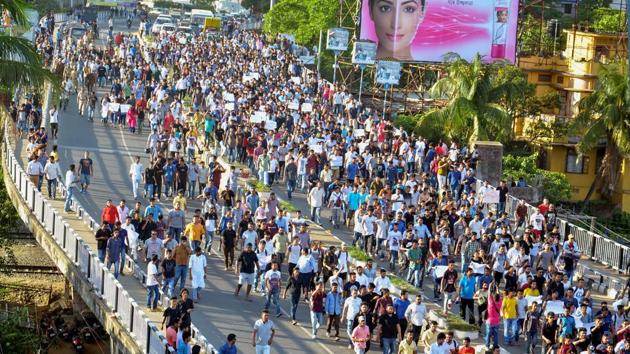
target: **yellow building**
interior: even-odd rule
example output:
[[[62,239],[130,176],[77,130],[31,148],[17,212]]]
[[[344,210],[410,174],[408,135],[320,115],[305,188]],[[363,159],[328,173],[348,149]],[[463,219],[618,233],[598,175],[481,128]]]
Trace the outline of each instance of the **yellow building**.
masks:
[[[578,104],[582,98],[592,93],[595,88],[600,65],[605,64],[616,58],[627,58],[627,39],[625,35],[601,34],[576,30],[565,30],[567,37],[567,45],[561,56],[549,57],[519,57],[518,65],[528,76],[528,81],[536,85],[536,94],[540,95],[555,91],[560,95],[561,105],[559,110],[543,116],[542,119],[553,120],[569,120],[578,113]],[[574,145],[580,141],[580,136],[566,136],[549,141],[544,147],[543,167],[552,171],[565,173],[573,188],[573,200],[583,200],[592,184],[605,152],[605,140],[595,149],[579,159]],[[619,203],[624,211],[630,212],[630,159],[626,159],[623,164],[622,175],[614,196],[615,202]],[[526,139],[525,134],[529,120],[515,122],[515,135]],[[592,198],[596,200],[600,196],[595,193]]]

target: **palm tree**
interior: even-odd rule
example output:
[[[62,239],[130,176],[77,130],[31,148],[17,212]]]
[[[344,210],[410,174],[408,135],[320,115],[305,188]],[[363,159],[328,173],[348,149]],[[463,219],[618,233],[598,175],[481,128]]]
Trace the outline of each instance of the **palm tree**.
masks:
[[[30,41],[24,38],[18,37],[5,33],[0,33],[0,92],[4,94],[12,94],[17,87],[26,86],[34,88],[40,87],[45,83],[58,83],[58,78],[52,73],[44,67],[40,56]],[[22,0],[0,0],[0,13],[8,12],[15,26],[29,26],[25,13],[29,6]]]
[[[603,198],[610,199],[619,181],[623,159],[630,153],[630,99],[628,87],[628,75],[626,65],[619,62],[601,66],[596,90],[590,95],[582,99],[579,103],[579,112],[571,126],[571,130],[582,137],[577,147],[579,153],[583,154],[596,147],[603,137],[606,141],[606,148],[604,156],[595,178],[585,198],[585,204],[591,197],[593,192],[599,188]]]
[[[479,140],[496,140],[505,142],[510,138],[511,124],[511,118],[507,111],[500,105],[501,98],[511,91],[509,82],[497,83],[494,79],[494,74],[499,64],[484,64],[479,54],[470,63],[453,53],[446,56],[447,68],[447,76],[437,81],[429,91],[431,96],[438,99],[447,99],[445,107],[434,109],[421,116],[417,124],[421,132],[423,128],[436,129],[446,132],[451,138],[465,136],[471,144]]]

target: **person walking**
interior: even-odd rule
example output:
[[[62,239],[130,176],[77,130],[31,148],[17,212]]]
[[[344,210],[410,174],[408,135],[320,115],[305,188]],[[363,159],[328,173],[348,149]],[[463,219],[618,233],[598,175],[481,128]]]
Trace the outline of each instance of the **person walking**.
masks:
[[[49,160],[44,167],[44,173],[47,181],[48,197],[51,199],[56,199],[56,193],[58,182],[61,178],[61,170],[58,163],[56,161],[54,155],[49,156]]]
[[[301,292],[301,285],[299,269],[295,268],[291,271],[291,275],[288,280],[283,295],[283,299],[287,299],[287,292],[289,292],[291,296],[291,316],[292,324],[295,325],[297,324],[296,315],[297,309],[299,304]]]
[[[74,192],[76,188],[76,184],[79,182],[79,178],[76,174],[76,167],[74,164],[70,164],[68,169],[66,172],[65,178],[66,196],[64,204],[64,212],[72,212],[71,207],[72,199],[74,195]]]
[[[97,245],[98,257],[101,262],[105,262],[108,241],[111,236],[111,232],[106,222],[102,222],[100,229],[96,231],[95,236],[96,242],[97,240]]]
[[[37,157],[38,156],[32,156],[28,162],[26,171],[29,176],[30,181],[34,184],[38,191],[41,191],[40,184],[40,178],[44,173],[44,168],[41,164]]]
[[[388,305],[386,309],[386,313],[378,318],[378,323],[380,326],[380,338],[382,342],[383,354],[396,354],[396,341],[401,339],[401,331],[400,324],[396,315],[394,309],[393,305]]]
[[[311,295],[310,302],[310,312],[312,329],[311,333],[312,335],[312,339],[317,339],[317,331],[323,322],[324,308],[324,300],[325,296],[324,289],[324,284],[320,282],[316,286],[315,290]]]
[[[205,234],[205,227],[201,220],[201,216],[195,215],[192,222],[187,225],[183,233],[191,242],[191,247],[195,250],[201,246],[202,241]]]
[[[229,333],[227,337],[226,343],[222,345],[219,349],[218,354],[237,354],[238,350],[235,344],[236,342],[236,335],[232,333]]]
[[[476,282],[473,273],[473,269],[470,267],[468,267],[464,276],[460,279],[459,284],[459,296],[461,301],[460,306],[460,315],[465,321],[467,313],[469,314],[469,321],[470,325],[475,323],[474,308],[474,299]]]
[[[121,258],[121,251],[124,247],[124,243],[123,239],[119,237],[120,230],[113,230],[112,237],[107,240],[106,257],[106,266],[108,270],[111,269],[111,265],[114,264],[114,276],[117,280],[119,274]]]
[[[427,313],[426,305],[422,303],[422,295],[418,294],[415,298],[414,302],[408,306],[405,312],[405,317],[407,320],[408,325],[412,325],[407,330],[412,332],[414,342],[417,343],[420,338],[424,324]]]
[[[318,181],[315,187],[311,189],[308,195],[308,202],[311,208],[311,220],[318,224],[321,224],[320,216],[321,212],[321,208],[323,205],[324,200],[325,192],[322,186],[322,183]]]
[[[503,300],[501,308],[501,316],[504,321],[504,339],[506,344],[511,346],[516,341],[518,333],[518,326],[517,299],[515,295],[515,291],[511,290],[506,290],[506,295]]]
[[[331,329],[336,330],[334,335],[335,341],[339,341],[339,327],[340,317],[342,313],[343,305],[343,297],[336,282],[333,282],[330,291],[326,294],[325,303],[325,311],[327,315],[327,334],[329,338],[331,335]]]
[[[202,254],[202,250],[200,246],[195,247],[195,253],[190,257],[189,264],[188,268],[189,268],[190,279],[192,284],[192,298],[194,302],[199,302],[201,290],[205,287],[205,282],[207,267],[207,261],[205,255]]]
[[[138,200],[139,194],[140,182],[144,182],[145,174],[145,169],[143,165],[140,161],[140,157],[136,156],[133,163],[131,165],[129,171],[129,175],[132,180],[132,188],[134,200]]]
[[[169,298],[173,296],[174,285],[175,277],[176,261],[173,257],[173,251],[167,248],[165,252],[165,257],[161,263],[161,268],[163,283],[162,292]]]
[[[159,258],[155,255],[154,255],[148,265],[147,272],[146,284],[147,288],[147,308],[151,311],[156,311],[159,298],[159,291],[158,289],[160,284],[159,279],[159,274],[157,266],[159,262]]]
[[[251,302],[250,295],[252,287],[254,283],[256,271],[258,267],[258,259],[253,249],[253,245],[249,242],[245,247],[244,251],[240,254],[235,268],[235,272],[239,277],[237,287],[235,291],[235,296],[238,296],[243,285],[246,285],[246,292],[245,299]]]
[[[284,177],[286,181],[287,187],[287,195],[289,200],[293,199],[292,198],[292,194],[296,187],[297,179],[297,165],[292,157],[290,157],[286,164],[284,168]]]
[[[223,249],[224,261],[224,270],[228,271],[233,267],[236,245],[236,232],[233,228],[233,222],[229,221],[227,224],[226,229],[222,231],[221,236],[221,245]],[[248,242],[249,245],[254,243]],[[242,247],[243,251],[246,247]]]
[[[271,347],[275,333],[275,327],[273,323],[269,318],[269,314],[268,310],[263,310],[261,314],[261,318],[256,321],[254,325],[253,333],[252,338],[252,345],[255,349],[256,354],[271,354]]]
[[[173,257],[176,263],[174,280],[173,285],[174,289],[177,285],[179,280],[180,286],[179,291],[181,292],[185,286],[185,282],[188,271],[188,267],[192,251],[185,236],[183,236],[181,242],[177,245],[173,251]]]
[[[89,156],[89,152],[86,151],[83,158],[79,162],[80,174],[80,178],[81,188],[80,193],[86,193],[91,182],[91,178],[93,175],[93,160]]]
[[[281,316],[280,302],[279,301],[280,291],[282,284],[282,278],[278,262],[275,261],[271,263],[271,268],[264,275],[265,286],[266,292],[266,296],[265,309],[268,311],[272,301],[276,307],[276,318]]]
[[[57,139],[58,132],[59,120],[58,114],[57,105],[53,105],[53,107],[49,112],[49,119],[51,130],[51,136],[53,139]]]
[[[366,320],[365,316],[359,316],[358,321],[359,325],[353,330],[351,338],[354,346],[354,350],[356,354],[364,354],[366,351],[367,342],[371,341],[370,340],[370,328],[366,324]]]

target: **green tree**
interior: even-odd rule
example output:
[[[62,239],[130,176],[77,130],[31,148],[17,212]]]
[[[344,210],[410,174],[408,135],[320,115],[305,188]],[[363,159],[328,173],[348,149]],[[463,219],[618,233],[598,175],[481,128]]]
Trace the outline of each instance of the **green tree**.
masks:
[[[510,115],[500,103],[504,96],[513,89],[511,82],[497,82],[494,78],[497,70],[503,63],[484,64],[479,55],[470,63],[455,54],[449,54],[445,57],[447,65],[446,70],[448,75],[435,83],[429,92],[432,97],[446,100],[446,105],[441,108],[434,109],[422,115],[418,122],[420,129],[443,129],[451,138],[464,137],[471,143],[480,140],[496,140],[507,143],[511,135],[512,124]]]
[[[297,44],[308,46],[318,44],[320,30],[326,30],[336,25],[339,4],[339,0],[281,0],[264,16],[264,31],[274,36],[280,33],[289,33],[295,35]]]
[[[254,13],[263,13],[267,11],[269,9],[270,5],[270,0],[242,0],[241,5],[245,8],[250,9]]]
[[[27,328],[27,311],[23,308],[19,308],[17,311],[9,313],[7,319],[0,322],[0,349],[5,353],[30,353],[36,351],[40,344],[40,339],[31,329]]]
[[[541,169],[537,166],[538,154],[535,153],[528,156],[522,156],[506,155],[503,157],[502,174],[503,179],[516,181],[522,177],[530,184],[539,181],[543,188],[543,196],[547,198],[553,203],[569,200],[571,197],[571,186],[565,174],[557,172],[548,171]]]
[[[582,99],[579,103],[579,112],[572,124],[571,129],[573,133],[582,137],[577,146],[579,153],[587,153],[597,146],[603,137],[606,143],[606,148],[604,156],[595,178],[585,198],[585,203],[589,200],[595,190],[599,189],[604,199],[609,199],[616,188],[619,180],[623,158],[630,153],[630,100],[628,86],[628,75],[625,61],[621,63],[617,62],[601,66],[596,89],[592,94]]]
[[[624,11],[616,10],[608,8],[601,8],[593,10],[593,14],[592,29],[599,33],[611,33],[626,32],[627,27],[626,24],[626,15]]]
[[[44,83],[51,82],[58,86],[59,81],[57,77],[43,66],[41,59],[31,42],[24,38],[16,37],[6,33],[0,33],[0,91],[6,94],[12,93],[16,88],[25,86],[33,88],[40,88]],[[0,0],[0,12],[8,12],[16,26],[27,26],[28,22],[24,12],[28,7],[24,0]]]

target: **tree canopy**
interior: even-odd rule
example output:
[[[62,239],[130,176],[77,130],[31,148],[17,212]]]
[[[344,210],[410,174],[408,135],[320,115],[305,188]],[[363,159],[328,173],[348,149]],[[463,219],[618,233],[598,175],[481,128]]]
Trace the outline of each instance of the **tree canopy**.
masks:
[[[318,42],[320,30],[326,30],[336,25],[339,6],[339,0],[280,0],[274,6],[264,17],[264,31],[273,35],[281,33],[287,33],[294,34],[296,39],[297,44],[308,46],[314,45]]]

